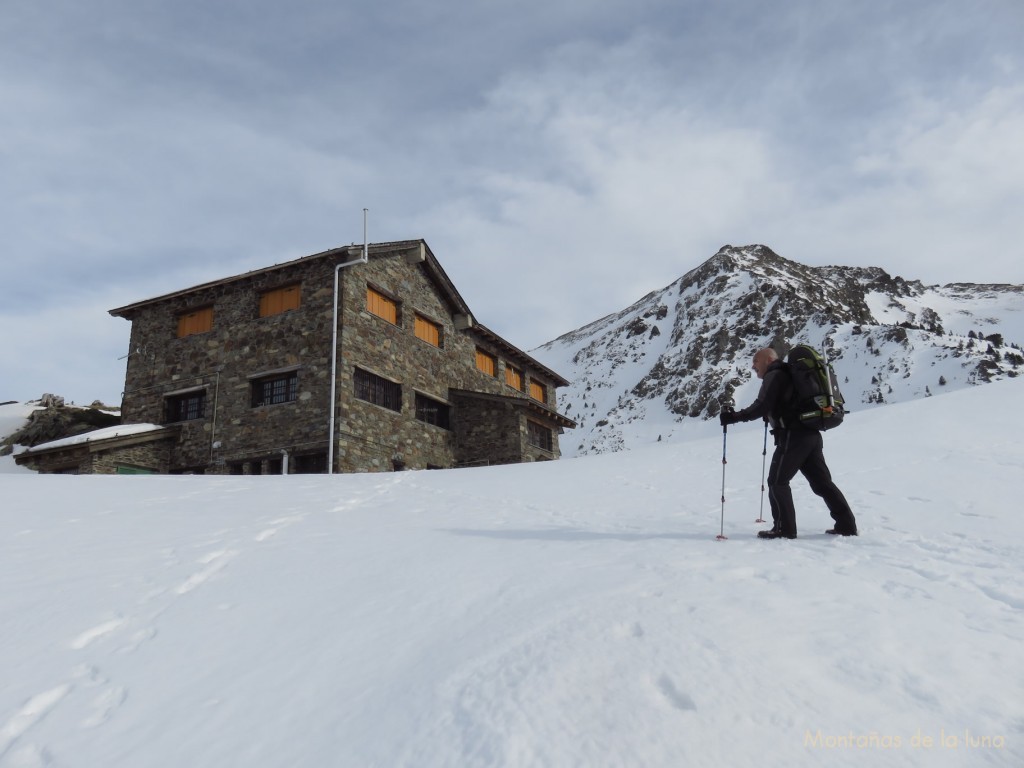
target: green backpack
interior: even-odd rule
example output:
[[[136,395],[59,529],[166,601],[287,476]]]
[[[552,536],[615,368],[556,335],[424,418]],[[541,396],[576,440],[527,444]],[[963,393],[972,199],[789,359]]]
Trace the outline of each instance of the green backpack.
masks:
[[[800,344],[793,347],[787,355],[786,362],[793,386],[793,394],[787,416],[783,420],[786,426],[801,425],[805,427],[822,431],[831,429],[843,423],[845,399],[839,389],[834,370],[828,360],[809,345]]]

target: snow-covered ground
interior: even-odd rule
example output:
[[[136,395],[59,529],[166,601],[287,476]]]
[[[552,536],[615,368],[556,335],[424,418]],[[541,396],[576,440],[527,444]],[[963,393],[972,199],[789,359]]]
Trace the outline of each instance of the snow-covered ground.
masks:
[[[795,484],[801,538],[794,541],[757,541],[763,436],[759,424],[730,428],[725,468],[724,541],[717,541],[722,511],[722,436],[559,462],[493,468],[373,475],[258,477],[91,477],[0,474],[0,767],[63,767],[526,766],[1018,766],[1024,764],[1024,526],[1019,509],[1024,477],[1024,382],[1013,380],[851,414],[843,428],[826,436],[827,456],[858,517],[861,537],[843,540],[823,534],[831,519],[799,478]]]

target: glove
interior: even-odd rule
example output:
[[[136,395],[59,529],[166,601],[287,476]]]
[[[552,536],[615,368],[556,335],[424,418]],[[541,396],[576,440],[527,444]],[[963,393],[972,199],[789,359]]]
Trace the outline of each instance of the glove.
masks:
[[[739,423],[740,420],[732,407],[727,406],[722,408],[720,415],[720,424],[724,427],[732,424]]]

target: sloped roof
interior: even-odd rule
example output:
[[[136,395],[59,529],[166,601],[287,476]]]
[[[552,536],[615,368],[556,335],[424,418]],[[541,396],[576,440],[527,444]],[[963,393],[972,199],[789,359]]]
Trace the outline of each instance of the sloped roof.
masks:
[[[498,347],[505,355],[549,377],[558,386],[567,386],[568,381],[538,361],[485,326],[477,324],[472,311],[424,240],[408,240],[367,244],[366,249],[369,257],[398,252],[419,253],[423,258],[421,264],[441,295],[448,303],[454,314],[465,315],[468,331]],[[296,266],[304,263],[322,259],[330,259],[339,263],[358,260],[363,252],[364,245],[354,244],[331,249],[271,266],[204,283],[139,301],[109,311],[110,315],[131,320],[134,313],[143,308],[215,287],[225,285]]]
[[[177,435],[178,429],[175,425],[161,425],[142,423],[138,424],[119,425],[98,429],[26,448],[15,455],[15,461],[20,464],[24,459],[55,451],[85,446],[92,452],[115,446],[128,445],[173,437]]]
[[[363,245],[353,244],[323,251],[318,253],[228,277],[210,281],[132,303],[108,311],[114,317],[127,317],[137,310],[144,307],[201,291],[285,269],[316,260],[329,259],[340,262],[357,260],[363,253]],[[410,240],[367,244],[368,255],[420,250],[425,258],[423,263],[428,274],[443,296],[457,313],[471,315],[470,309],[424,240]]]
[[[561,414],[544,404],[530,398],[507,395],[494,394],[472,390],[453,389],[448,392],[452,396],[506,403],[514,407],[526,410],[546,419],[557,426],[572,429],[578,425],[575,421]]]

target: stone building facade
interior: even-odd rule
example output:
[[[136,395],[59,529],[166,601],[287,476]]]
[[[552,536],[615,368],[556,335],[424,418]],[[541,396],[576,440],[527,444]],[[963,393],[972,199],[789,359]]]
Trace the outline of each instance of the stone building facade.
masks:
[[[567,381],[478,322],[423,239],[340,248],[131,304],[110,312],[132,322],[121,421],[175,426],[170,456],[158,471],[232,474],[377,471],[411,468],[438,468],[555,459],[560,455],[558,435],[576,424],[556,411],[556,389]]]

